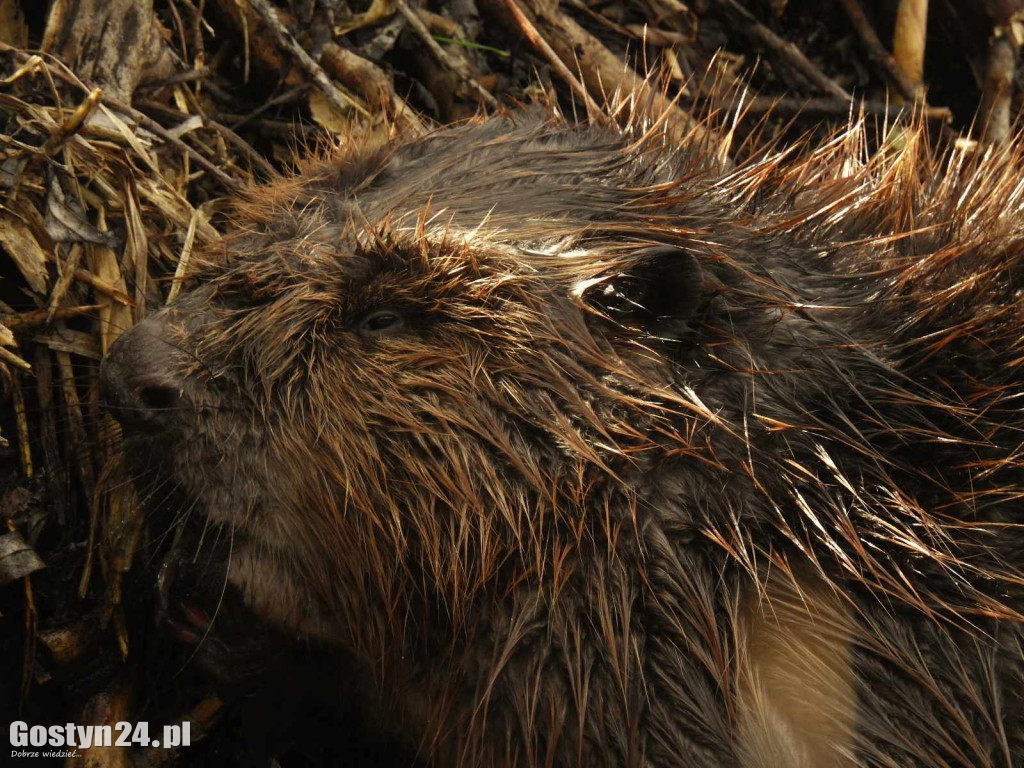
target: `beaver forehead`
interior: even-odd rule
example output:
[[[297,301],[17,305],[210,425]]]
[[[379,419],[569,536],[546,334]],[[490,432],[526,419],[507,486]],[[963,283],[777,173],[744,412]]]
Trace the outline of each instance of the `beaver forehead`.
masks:
[[[410,300],[418,296],[434,298],[483,297],[497,288],[526,280],[537,286],[544,273],[562,271],[545,268],[543,262],[551,260],[551,250],[532,251],[483,237],[478,233],[458,232],[446,227],[439,231],[420,232],[400,229],[388,229],[352,236],[351,232],[315,239],[311,237],[287,241],[269,239],[259,247],[244,248],[209,280],[216,299],[245,299],[257,304],[282,299],[299,299],[307,301],[361,302],[369,298],[384,299],[390,295],[397,299]],[[570,262],[583,258],[579,250],[565,253],[565,269],[571,270]]]
[[[706,181],[714,168],[698,153],[679,150],[651,152],[654,142],[641,143],[624,134],[594,126],[571,128],[534,114],[445,129],[429,137],[382,149],[355,148],[346,155],[327,158],[301,175],[255,191],[241,207],[236,231],[223,243],[201,280],[219,279],[223,289],[274,295],[288,288],[305,294],[343,293],[382,274],[411,277],[419,291],[430,287],[420,280],[425,271],[447,287],[453,281],[525,279],[554,281],[570,291],[575,284],[597,277],[629,251],[661,240],[683,244],[698,208],[720,218],[726,213],[710,202]]]
[[[468,231],[453,223],[451,213],[443,210],[407,224],[387,220],[380,226],[351,220],[343,224],[329,221],[320,213],[309,216],[317,221],[295,224],[301,231],[283,238],[278,229],[257,235],[247,233],[230,243],[231,252],[202,277],[214,289],[214,297],[231,306],[255,307],[280,300],[304,302],[303,311],[335,308],[346,312],[365,310],[370,303],[392,300],[401,303],[464,301],[490,305],[529,298],[531,305],[579,295],[579,288],[630,266],[634,258],[651,244],[643,239],[645,233],[571,232],[561,225],[553,235],[522,240],[518,233],[483,225]]]
[[[510,240],[544,239],[600,221],[620,218],[624,207],[654,186],[674,182],[686,164],[706,165],[700,158],[665,151],[656,155],[638,148],[625,134],[588,125],[568,129],[565,124],[546,120],[540,112],[447,129],[425,139],[379,151],[339,158],[305,191],[312,197],[295,201],[299,210],[311,199],[325,201],[325,214],[340,223],[358,219],[379,226],[388,221],[397,226],[411,226],[427,211],[430,215],[466,232],[485,226],[494,231],[504,231]]]

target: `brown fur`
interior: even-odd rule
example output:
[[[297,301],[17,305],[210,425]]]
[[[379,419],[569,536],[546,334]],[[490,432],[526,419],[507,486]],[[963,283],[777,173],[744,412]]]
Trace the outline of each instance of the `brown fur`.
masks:
[[[1024,760],[1021,607],[1024,284],[1024,199],[1016,149],[989,157],[932,156],[918,128],[895,128],[878,153],[866,158],[858,125],[823,146],[762,156],[725,170],[694,140],[672,149],[658,130],[573,127],[534,114],[479,122],[375,151],[357,147],[248,196],[235,228],[197,276],[199,287],[131,333],[122,345],[164,344],[163,379],[185,408],[163,417],[159,446],[176,441],[170,473],[195,508],[231,538],[231,579],[267,620],[347,648],[373,671],[392,721],[437,765],[666,766],[1009,766]],[[406,327],[375,336],[362,323],[381,308],[398,311]]]

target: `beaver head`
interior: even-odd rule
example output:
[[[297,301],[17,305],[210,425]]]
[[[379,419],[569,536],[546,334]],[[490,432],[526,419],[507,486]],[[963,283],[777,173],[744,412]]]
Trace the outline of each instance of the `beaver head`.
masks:
[[[990,530],[1013,521],[1022,480],[1019,446],[1021,377],[1011,338],[1020,331],[1021,192],[1007,169],[980,192],[961,171],[910,177],[923,152],[914,142],[870,162],[854,154],[855,134],[801,160],[769,154],[735,170],[718,167],[696,144],[673,148],[661,133],[578,127],[529,115],[466,125],[385,149],[356,149],[247,195],[234,231],[199,261],[194,289],[121,337],[103,368],[106,398],[131,438],[137,474],[169,477],[183,498],[182,509],[229,541],[229,577],[259,614],[287,629],[342,646],[369,666],[413,737],[438,763],[596,765],[851,765],[864,758],[980,764],[1014,748],[998,721],[1007,681],[981,672],[1000,665],[1021,598],[1011,539],[993,544]],[[953,682],[929,687],[939,657]]]

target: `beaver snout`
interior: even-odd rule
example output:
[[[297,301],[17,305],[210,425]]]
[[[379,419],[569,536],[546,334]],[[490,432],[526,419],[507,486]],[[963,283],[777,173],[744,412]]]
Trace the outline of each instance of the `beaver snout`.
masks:
[[[165,318],[157,314],[127,331],[116,341],[101,366],[101,396],[105,406],[121,425],[123,429],[150,433],[162,431],[172,422],[181,405],[182,382],[176,373],[173,358],[175,350]]]

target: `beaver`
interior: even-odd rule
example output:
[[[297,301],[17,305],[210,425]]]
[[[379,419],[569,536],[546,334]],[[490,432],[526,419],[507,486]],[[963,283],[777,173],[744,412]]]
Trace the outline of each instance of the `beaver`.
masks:
[[[226,577],[262,621],[351,655],[368,674],[381,716],[432,766],[1007,766],[1024,764],[1024,406],[1024,194],[1019,151],[933,150],[920,125],[892,126],[872,153],[857,122],[827,141],[759,151],[737,165],[720,162],[706,139],[673,137],[655,120],[634,120],[628,128],[572,122],[527,109],[380,146],[352,145],[243,196],[230,234],[197,259],[188,291],[121,337],[102,367],[103,396],[125,430],[142,484],[180,489],[182,515],[230,542]]]

